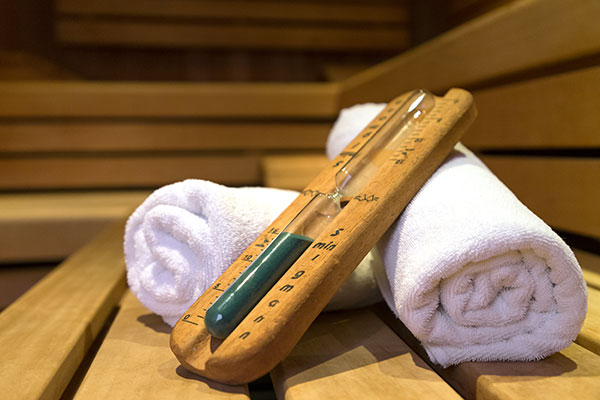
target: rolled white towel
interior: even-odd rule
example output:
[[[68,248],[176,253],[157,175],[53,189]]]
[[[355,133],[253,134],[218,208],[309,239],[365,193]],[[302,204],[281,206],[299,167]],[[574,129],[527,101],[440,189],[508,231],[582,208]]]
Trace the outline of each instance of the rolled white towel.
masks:
[[[177,320],[191,305],[250,244],[297,196],[297,192],[255,187],[239,188],[230,188],[202,180],[187,180],[160,188],[148,197],[129,218],[126,226],[124,244],[128,283],[132,291],[147,308],[161,316],[166,323],[173,326]],[[368,256],[328,304],[328,309],[352,308],[364,306],[382,300],[374,275],[374,257]]]
[[[571,250],[549,227],[529,210],[464,146],[458,145],[453,153],[420,190],[378,245],[383,257],[386,274],[378,274],[378,281],[387,302],[394,312],[420,341],[433,361],[445,367],[465,361],[508,360],[537,360],[567,347],[577,336],[586,314],[587,290],[580,268]],[[327,154],[332,159],[385,107],[380,104],[366,104],[343,110],[327,141]]]

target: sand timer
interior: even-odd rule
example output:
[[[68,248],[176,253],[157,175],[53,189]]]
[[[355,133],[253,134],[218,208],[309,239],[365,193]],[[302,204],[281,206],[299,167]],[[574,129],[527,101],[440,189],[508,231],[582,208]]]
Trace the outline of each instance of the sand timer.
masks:
[[[207,311],[205,318],[206,329],[216,338],[226,338],[261,299],[312,243],[316,238],[342,210],[342,204],[358,194],[371,180],[382,165],[389,160],[411,131],[433,108],[435,104],[434,96],[423,90],[417,90],[410,94],[407,99],[395,112],[398,116],[388,118],[385,123],[393,126],[383,135],[373,134],[362,146],[341,168],[335,176],[336,191],[329,194],[317,194],[307,204],[264,250],[221,295]]]

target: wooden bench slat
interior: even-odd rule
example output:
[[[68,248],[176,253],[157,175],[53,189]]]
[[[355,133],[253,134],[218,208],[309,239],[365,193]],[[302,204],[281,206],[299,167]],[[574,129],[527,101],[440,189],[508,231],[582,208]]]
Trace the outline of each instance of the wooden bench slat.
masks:
[[[473,84],[530,69],[598,53],[600,49],[600,25],[596,22],[600,11],[600,3],[594,0],[581,0],[570,2],[559,0],[528,0],[513,2],[466,23],[396,57],[375,66],[351,78],[343,83],[341,106],[347,106],[368,101],[388,101],[399,93],[419,87],[423,87],[436,92],[441,92],[452,86],[470,88]]]
[[[331,83],[280,83],[265,84],[241,83],[142,83],[33,81],[31,82],[0,82],[0,118],[86,117],[159,118],[185,117],[190,118],[257,118],[261,119],[296,118],[334,118],[338,112],[337,95],[338,85]]]
[[[301,190],[316,176],[331,163],[322,153],[321,154],[303,155],[281,155],[265,156],[261,158],[261,164],[263,172],[265,186],[284,189]]]
[[[600,237],[600,213],[597,208],[600,197],[600,188],[597,184],[597,178],[600,174],[600,161],[593,159],[492,156],[485,156],[481,158],[490,168],[517,196],[526,205],[549,224],[556,228]],[[326,162],[326,156],[316,154],[312,155],[296,156],[291,155],[262,157],[262,163],[266,186],[300,190],[308,177],[316,175]]]
[[[127,217],[150,193],[149,191],[112,191],[110,192],[84,192],[5,194],[0,194],[0,262],[17,262],[50,261],[63,259],[91,240],[113,221]]]
[[[163,322],[159,316],[148,311],[135,297],[131,292],[127,291],[121,303],[121,307],[92,363],[76,393],[75,399],[120,399],[149,398],[172,399],[250,399],[247,386],[229,386],[206,380],[190,373],[183,368],[169,349],[169,335],[171,328]]]
[[[589,350],[599,355],[600,355],[600,290],[588,286],[588,308],[586,318],[582,328],[576,340],[576,343]]]
[[[188,178],[205,179],[228,185],[255,185],[262,182],[258,157],[249,155],[205,156],[113,156],[23,158],[12,158],[0,159],[0,189],[63,188],[90,188],[105,187],[109,188],[156,187]]]
[[[599,147],[600,107],[600,66],[577,71],[495,88],[474,93],[479,115],[463,140],[465,145],[478,149],[511,148],[550,148]]]
[[[479,400],[496,399],[563,399],[567,398],[590,399],[597,399],[600,394],[600,380],[597,375],[600,368],[600,357],[577,344],[573,344],[566,349],[543,360],[535,362],[470,362],[437,371],[467,399],[475,398]]]
[[[72,45],[76,44],[112,45],[143,47],[196,48],[264,49],[357,51],[401,51],[409,46],[408,28],[402,26],[368,27],[364,28],[359,25],[341,27],[328,25],[318,26],[298,26],[284,23],[278,26],[251,24],[226,24],[185,22],[187,23],[137,21],[82,19],[74,17],[63,17],[58,20],[55,30],[58,41]]]
[[[0,314],[0,353],[6,364],[0,372],[0,386],[5,399],[20,399],[58,398],[68,383],[91,344],[120,298],[125,288],[125,273],[122,248],[123,224],[119,222],[64,262]]]
[[[319,316],[290,354],[271,373],[278,399],[292,400],[332,398],[357,399],[397,399],[400,394],[402,398],[412,399],[430,398],[457,399],[461,397],[440,378],[401,340],[376,316],[369,310],[356,310],[347,312],[323,314]]]
[[[540,361],[522,362],[467,362],[445,369],[437,365],[433,365],[436,372],[465,398],[481,400],[496,399],[562,399],[567,398],[596,399],[600,393],[600,381],[597,376],[600,369],[600,356],[574,343],[566,349]],[[417,340],[408,330],[389,310],[386,305],[381,305],[375,310],[392,329],[422,357],[427,359],[424,349]]]
[[[600,201],[600,187],[597,180],[600,175],[600,160],[595,158],[571,158],[486,156],[481,158],[491,170],[514,192],[521,201],[548,224],[559,229],[596,237],[600,237],[600,211],[597,206]]]
[[[242,1],[170,0],[132,0],[125,2],[117,0],[90,0],[83,2],[75,0],[59,0],[56,4],[56,10],[62,14],[75,14],[99,16],[163,17],[229,19],[235,19],[265,21],[276,20],[315,22],[359,22],[363,23],[380,22],[404,23],[408,21],[407,5],[400,3],[376,4],[367,1],[358,3],[346,2],[343,5],[319,2],[294,1],[296,2],[256,1],[249,8],[247,2]]]
[[[332,123],[328,121],[321,122],[299,121],[257,121],[237,122],[189,121],[183,120],[155,121],[144,120],[127,122],[110,120],[94,121],[50,121],[38,122],[29,120],[25,121],[0,121],[0,152],[54,152],[119,151],[148,151],[152,150],[169,151],[238,150],[268,150],[279,149],[294,150],[323,149]]]

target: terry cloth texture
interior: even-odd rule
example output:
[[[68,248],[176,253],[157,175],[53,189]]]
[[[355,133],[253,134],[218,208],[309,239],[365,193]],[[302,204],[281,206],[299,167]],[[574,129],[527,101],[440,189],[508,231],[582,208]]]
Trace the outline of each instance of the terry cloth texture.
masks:
[[[165,322],[172,326],[189,307],[297,196],[297,192],[255,187],[230,188],[203,180],[187,180],[160,188],[148,197],[129,218],[126,227],[124,245],[128,283],[132,291],[147,308],[161,316]],[[376,261],[372,255],[368,255],[328,304],[328,310],[367,306],[381,300],[372,265]]]

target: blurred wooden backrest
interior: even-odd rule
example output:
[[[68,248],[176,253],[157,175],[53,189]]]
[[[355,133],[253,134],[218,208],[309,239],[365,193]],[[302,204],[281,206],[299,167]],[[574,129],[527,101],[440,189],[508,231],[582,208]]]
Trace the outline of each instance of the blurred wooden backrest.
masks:
[[[133,83],[60,81],[0,82],[0,191],[57,190],[149,189],[184,178],[203,178],[229,185],[265,184],[299,189],[312,174],[310,167],[320,168],[319,161],[304,163],[303,172],[298,174],[296,158],[286,163],[285,156],[309,156],[313,160],[321,159],[327,132],[341,107],[369,101],[384,101],[419,86],[441,93],[455,85],[474,91],[480,115],[465,140],[529,207],[555,228],[594,237],[600,236],[598,216],[598,136],[593,129],[598,127],[598,64],[600,49],[600,26],[595,22],[599,13],[597,1],[581,0],[572,2],[532,0],[508,3],[381,64],[339,83],[267,84]],[[296,175],[294,183],[285,182],[287,169]],[[268,166],[274,155],[276,168]]]
[[[523,202],[549,224],[560,230],[597,239],[600,235],[600,187],[598,178],[600,174],[600,112],[600,25],[595,22],[600,15],[600,2],[580,0],[567,3],[557,0],[544,1],[523,1],[510,3],[435,38],[392,59],[358,74],[342,83],[339,102],[342,107],[370,101],[386,101],[398,94],[419,86],[441,93],[451,87],[462,87],[473,91],[479,115],[463,142],[478,153],[495,174],[509,186]],[[279,172],[290,170],[281,167],[288,163],[280,157],[266,159],[269,184],[299,188],[288,184]],[[299,177],[290,171],[289,182],[299,182]],[[315,160],[304,160],[303,165],[319,165]]]
[[[45,82],[0,82],[0,185],[0,204],[0,242],[0,261],[35,261],[61,258],[69,254],[118,215],[127,215],[153,188],[188,178],[205,179],[228,185],[262,185],[263,177],[260,161],[263,156],[283,152],[322,152],[328,131],[336,112],[336,86],[328,84],[213,84]],[[40,190],[62,192],[40,194]]]
[[[130,47],[168,47],[281,49],[294,50],[323,50],[343,52],[388,50],[400,51],[409,45],[407,2],[371,1],[359,0],[344,2],[299,0],[282,2],[273,0],[252,1],[178,0],[91,1],[59,0],[56,4],[57,17],[56,26],[56,39],[65,44],[82,44],[99,46],[116,45]]]

